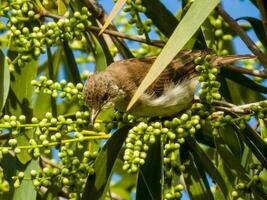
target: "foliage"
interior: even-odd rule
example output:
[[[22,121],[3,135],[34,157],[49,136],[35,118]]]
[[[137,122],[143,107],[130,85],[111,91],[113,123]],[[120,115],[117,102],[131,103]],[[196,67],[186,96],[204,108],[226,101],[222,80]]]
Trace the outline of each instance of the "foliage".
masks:
[[[267,9],[262,0],[251,1],[262,15],[262,20],[246,16],[236,19],[249,21],[249,25],[240,25],[223,10],[218,0],[209,1],[199,0],[191,1],[181,0],[182,6],[175,17],[160,0],[127,0],[123,9],[103,33],[105,35],[98,35],[107,18],[105,11],[95,0],[84,0],[80,1],[66,0],[49,1],[45,0],[0,0],[0,87],[1,91],[0,98],[0,193],[1,199],[55,199],[62,197],[69,199],[131,199],[133,194],[139,199],[180,199],[187,193],[191,199],[267,199],[267,137],[265,116],[267,105],[264,94],[267,90],[263,82],[266,77],[266,56],[267,25]],[[232,41],[233,37],[240,37],[248,47],[258,58],[239,63],[242,67],[233,65],[217,68],[210,63],[210,55],[195,60],[196,69],[199,73],[200,90],[196,92],[196,97],[190,108],[175,116],[151,118],[137,118],[129,114],[120,112],[112,108],[101,113],[94,124],[89,123],[90,109],[83,104],[83,84],[92,70],[101,71],[118,58],[144,57],[154,55],[160,55],[153,66],[154,74],[148,73],[140,91],[145,90],[149,85],[181,49],[211,49],[218,55],[235,54]],[[254,30],[259,40],[256,46],[245,33],[250,30]]]

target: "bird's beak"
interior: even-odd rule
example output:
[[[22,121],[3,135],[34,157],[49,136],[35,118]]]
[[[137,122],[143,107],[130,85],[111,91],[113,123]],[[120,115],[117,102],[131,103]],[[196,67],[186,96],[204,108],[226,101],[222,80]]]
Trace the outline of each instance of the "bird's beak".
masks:
[[[97,110],[93,108],[91,110],[90,121],[92,125],[93,125],[95,121],[98,114],[99,114],[100,110]]]

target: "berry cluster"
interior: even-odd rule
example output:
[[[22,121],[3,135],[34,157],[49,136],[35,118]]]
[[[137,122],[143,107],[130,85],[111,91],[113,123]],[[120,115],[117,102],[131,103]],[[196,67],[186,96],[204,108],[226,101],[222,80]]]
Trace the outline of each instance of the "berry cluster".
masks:
[[[83,104],[83,95],[82,91],[83,89],[83,85],[82,83],[78,83],[76,86],[72,83],[71,82],[67,83],[66,80],[61,80],[59,84],[59,82],[53,82],[52,80],[48,80],[46,76],[42,76],[36,81],[37,80],[32,80],[31,84],[36,87],[35,92],[37,93],[41,92],[40,91],[44,93],[49,94],[54,98],[58,97],[59,95],[61,98],[65,98],[68,100],[79,99],[81,104]]]
[[[229,53],[227,49],[227,42],[231,41],[232,39],[232,35],[229,33],[224,33],[225,30],[227,30],[228,24],[225,22],[223,20],[220,16],[211,15],[209,18],[210,22],[214,29],[214,34],[216,38],[215,43],[213,47],[213,49],[216,49],[216,53],[219,55],[228,55]]]
[[[199,96],[202,101],[208,103],[209,105],[212,101],[213,100],[220,100],[221,98],[221,96],[219,92],[220,85],[220,81],[216,81],[216,76],[218,72],[218,69],[209,62],[211,57],[211,55],[207,55],[204,59],[200,58],[197,58],[195,61],[196,65],[197,63],[196,69],[200,74],[199,80],[201,84],[201,89],[199,92]]]
[[[77,150],[75,150],[69,142],[68,144],[61,147],[59,157],[61,158],[60,162],[56,164],[50,163],[46,163],[44,167],[38,171],[32,170],[31,173],[31,178],[36,189],[39,190],[40,187],[43,186],[47,188],[58,188],[69,193],[73,196],[76,192],[78,194],[82,192],[87,176],[94,173],[93,164],[96,157],[98,155],[97,152],[84,151],[83,155],[77,154]]]
[[[131,17],[128,22],[130,24],[135,24],[137,29],[138,34],[142,35],[144,33],[149,33],[151,30],[152,20],[150,19],[143,21],[141,19],[140,13],[144,13],[146,12],[146,8],[142,5],[142,0],[127,0],[126,3],[127,4],[124,9],[124,11],[129,13]]]
[[[150,146],[154,144],[156,140],[160,140],[163,145],[163,153],[164,175],[164,182],[167,188],[165,196],[166,199],[176,199],[181,197],[181,192],[182,188],[180,184],[177,185],[174,180],[176,176],[180,176],[181,172],[182,172],[184,167],[180,164],[178,159],[180,147],[185,141],[184,137],[190,135],[194,135],[197,130],[201,128],[201,123],[206,123],[201,121],[201,117],[206,117],[208,113],[206,113],[203,105],[199,103],[194,103],[192,108],[187,111],[179,117],[175,117],[170,120],[165,120],[163,123],[158,121],[154,122],[141,122],[130,130],[126,141],[124,157],[123,156],[124,162],[123,169],[130,173],[136,173],[141,165],[145,164],[145,160],[147,156],[147,152]]]
[[[261,164],[251,163],[249,167],[252,170],[254,175],[250,181],[251,182],[245,183],[240,181],[235,185],[235,189],[232,191],[231,195],[234,200],[245,200],[248,195],[250,195],[251,191],[251,185],[254,184],[262,184],[260,180],[260,176],[259,175],[264,169],[262,165]]]
[[[130,130],[128,136],[126,140],[126,149],[124,155],[124,162],[123,169],[130,173],[134,173],[138,171],[140,165],[142,165],[145,163],[145,159],[147,156],[147,152],[149,148],[149,145],[154,144],[156,141],[156,136],[160,135],[162,126],[160,122],[156,122],[152,123],[148,126],[146,123],[142,122]]]
[[[2,15],[5,15],[9,20],[6,26],[10,29],[12,38],[13,45],[18,49],[18,55],[16,59],[12,61],[8,60],[10,65],[10,69],[14,71],[14,64],[16,63],[20,66],[24,66],[24,63],[28,62],[33,58],[39,58],[40,54],[46,52],[45,46],[51,46],[55,44],[59,44],[63,41],[69,41],[75,39],[81,40],[84,30],[85,32],[86,27],[90,24],[89,19],[90,14],[86,7],[82,7],[81,12],[76,11],[71,16],[68,12],[64,17],[55,22],[50,20],[47,24],[40,24],[44,16],[46,16],[46,12],[42,6],[37,3],[34,3],[34,1],[26,1],[20,0],[12,3],[10,6],[2,10]]]
[[[98,153],[96,150],[92,151],[87,151],[88,140],[93,139],[104,139],[109,137],[108,135],[85,130],[85,128],[88,124],[89,111],[83,112],[77,111],[74,117],[66,118],[60,114],[58,117],[53,117],[51,113],[46,113],[45,117],[39,120],[34,116],[31,120],[27,120],[24,115],[18,116],[20,117],[6,115],[2,117],[0,130],[9,133],[10,137],[7,143],[9,145],[0,148],[0,152],[1,158],[11,151],[16,155],[20,153],[22,149],[28,150],[29,153],[34,157],[43,159],[43,155],[50,155],[53,146],[59,151],[58,156],[61,160],[55,166],[50,163],[46,164],[39,172],[33,171],[31,173],[34,186],[38,189],[42,186],[49,188],[50,187],[64,188],[68,192],[80,193],[82,190],[88,174],[94,173],[93,166],[94,161]],[[20,146],[18,140],[22,129],[31,129],[34,134],[32,138],[29,141],[29,146]],[[13,177],[15,187],[19,187],[24,176],[23,172],[20,172],[17,176]],[[2,181],[2,191],[6,191],[9,187],[4,179]],[[31,121],[31,124],[26,124],[27,121]],[[83,155],[79,154],[84,151]]]

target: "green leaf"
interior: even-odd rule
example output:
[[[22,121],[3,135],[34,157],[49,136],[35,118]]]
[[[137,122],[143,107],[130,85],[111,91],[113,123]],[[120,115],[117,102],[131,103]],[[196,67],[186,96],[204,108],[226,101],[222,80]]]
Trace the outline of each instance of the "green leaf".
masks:
[[[202,33],[204,37],[207,47],[211,49],[214,49],[215,40],[214,31],[212,25],[210,23],[209,19],[206,19],[202,25],[201,27]]]
[[[2,110],[3,109],[6,102],[7,97],[8,95],[10,84],[10,75],[8,65],[4,55],[0,49],[0,92],[0,114]]]
[[[20,187],[15,189],[13,197],[13,200],[19,200],[24,199],[31,200],[35,200],[37,195],[37,192],[33,185],[32,180],[27,179],[32,176],[30,174],[31,170],[35,170],[38,171],[39,165],[39,160],[30,160],[32,161],[28,164],[27,165],[26,169],[24,169],[24,173],[25,179],[22,180]],[[19,170],[21,171],[20,168]]]
[[[163,3],[158,0],[142,0],[142,4],[145,8],[146,7],[145,15],[152,20],[153,24],[167,37],[170,37],[172,34],[175,28],[178,24],[178,21],[176,17],[165,7]]]
[[[82,199],[84,200],[91,199],[98,199],[100,200],[105,198],[106,194],[108,188],[112,173],[112,170],[115,162],[121,149],[122,145],[126,138],[128,132],[130,128],[129,126],[125,126],[115,132],[112,136],[107,142],[99,154],[95,162],[95,174],[91,175],[89,175],[87,180]]]
[[[183,160],[183,165],[185,165],[185,172],[183,172],[183,175],[188,193],[191,199],[198,200],[212,200],[214,199],[210,190],[210,186],[209,186],[206,178],[203,171],[203,168],[197,165],[194,160],[194,156],[190,153],[187,152],[187,158],[184,162]]]
[[[94,43],[95,55],[94,53],[95,59],[95,71],[101,71],[105,70],[108,64],[107,63],[105,52],[103,51],[102,47],[99,42],[94,35],[92,35],[92,39]]]
[[[29,163],[25,164],[21,164],[16,158],[9,154],[6,155],[5,154],[1,162],[1,166],[2,166],[4,171],[5,177],[8,181],[11,187],[10,188],[10,192],[6,194],[2,195],[0,195],[0,199],[3,200],[10,199],[15,200],[24,199],[35,200],[36,198],[37,193],[32,183],[32,180],[29,180],[30,176],[30,171],[34,169],[34,170],[38,171],[39,165],[39,160],[31,160]],[[17,175],[18,172],[24,172],[24,177],[26,178],[22,180],[21,185],[19,188],[14,188],[13,184],[14,182],[15,181],[11,178],[16,175]]]
[[[227,146],[225,144],[222,138],[220,137],[215,137],[215,142],[217,149],[223,160],[224,160],[228,167],[233,169],[236,170],[237,173],[240,178],[244,180],[249,181],[249,178],[246,172],[242,166],[241,167],[240,160],[236,158],[231,152]]]
[[[243,86],[252,90],[263,93],[267,93],[267,87],[265,87],[257,83],[249,78],[238,72],[235,72],[226,68],[224,68],[220,71],[225,74],[226,77],[235,82],[238,83]]]
[[[8,114],[17,116],[24,115],[28,117],[26,119],[28,123],[33,115],[33,102],[32,102],[34,90],[33,86],[31,84],[31,80],[35,79],[37,74],[38,60],[33,60],[22,67],[15,66],[15,70],[12,74],[11,79],[11,86],[7,102],[9,104],[6,108]],[[29,145],[28,140],[33,137],[33,130],[27,130],[21,127],[20,133],[17,139],[19,146]],[[20,154],[17,155],[18,159],[24,164],[31,160],[31,155],[29,154],[27,149],[22,149]],[[15,52],[9,51],[8,53],[9,57],[13,58],[17,55]]]
[[[216,7],[220,0],[195,0],[173,33],[165,46],[162,51],[153,64],[148,73],[135,93],[130,102],[127,109],[128,111],[143,93],[154,81],[172,60],[194,34],[208,16],[212,10]]]
[[[240,179],[246,183],[249,183],[251,180],[248,174],[245,170],[241,165],[239,161],[231,152],[224,143],[223,139],[220,137],[215,137],[215,143],[219,154],[223,160],[223,162],[227,165],[229,169],[231,169],[235,170],[236,173],[239,179]],[[266,198],[267,196],[267,191],[265,191],[265,190],[254,183],[252,183],[251,186],[252,192],[258,194],[257,196],[261,196],[263,198],[259,198],[263,200],[265,196]]]
[[[225,142],[231,150],[236,157],[240,160],[241,158],[243,149],[241,145],[242,143],[240,141],[238,136],[236,132],[231,125],[227,125],[219,128],[219,132]]]
[[[69,0],[57,0],[58,10],[58,14],[60,15],[64,15],[68,9],[68,6]]]
[[[266,50],[267,46],[267,38],[265,36],[265,32],[263,31],[264,29],[262,22],[262,21],[256,18],[250,17],[239,17],[241,18],[237,18],[236,21],[241,20],[245,20],[249,22],[250,23],[258,38],[261,42],[262,44],[265,48]]]
[[[126,0],[120,0],[116,1],[116,2],[109,15],[105,20],[105,22],[101,29],[99,33],[99,35],[101,35],[111,23],[113,19],[114,18],[115,18],[118,13],[123,6],[125,4]]]
[[[123,199],[127,200],[131,200],[131,193],[134,188],[136,184],[136,178],[137,174],[131,174],[122,169],[123,165],[123,162],[121,158],[119,159],[117,159],[113,169],[113,173],[118,174],[121,178],[120,180],[111,186],[111,192],[118,195]],[[121,154],[120,154],[121,156],[123,155]]]
[[[224,180],[217,168],[215,167],[213,163],[195,140],[194,138],[190,137],[186,137],[186,141],[188,142],[190,149],[194,156],[200,162],[196,164],[198,165],[202,165],[205,170],[218,185],[226,198],[228,197],[229,192],[226,185]]]
[[[51,95],[41,92],[39,93],[38,93],[36,101],[34,103],[34,116],[38,118],[39,118],[43,117],[46,112],[51,112]],[[62,49],[63,48],[59,47],[52,56],[52,63],[54,75],[54,77],[57,77],[59,69],[60,63],[61,65],[62,53]],[[48,58],[45,62],[45,65],[41,65],[46,69],[45,73],[46,76],[48,76],[48,70],[46,70],[50,67],[47,66],[49,65]],[[68,108],[70,108],[69,106]]]
[[[162,183],[161,179],[163,171],[162,170],[162,159],[161,149],[160,138],[157,138],[157,139],[156,143],[152,145],[147,153],[147,158],[145,164],[141,166],[139,171],[138,178],[136,197],[137,200],[148,199],[163,199],[162,196],[162,187],[161,183]]]
[[[263,138],[267,138],[267,131],[264,120],[262,119],[258,119],[259,123],[260,123],[261,131],[261,137]]]
[[[225,165],[222,159],[218,159],[218,162],[217,167],[219,172],[223,178],[228,191],[228,198],[226,199],[231,199],[231,192],[233,191],[236,184],[235,185],[236,178],[236,174],[230,169]],[[214,196],[216,200],[219,199],[225,198],[220,191],[221,190],[216,190]],[[216,156],[216,155],[217,154],[213,155]]]
[[[239,132],[240,136],[241,139],[246,143],[249,148],[261,163],[263,166],[267,168],[267,146],[263,139],[262,139],[258,133],[254,131],[248,124],[244,130],[240,130],[237,125],[236,127],[235,125],[235,129]]]
[[[70,79],[69,81],[73,82],[74,84],[81,83],[81,80],[77,64],[75,60],[75,58],[71,48],[69,46],[68,42],[64,41],[63,44],[63,49],[65,56],[64,55],[65,60],[66,68],[68,75],[68,76]]]

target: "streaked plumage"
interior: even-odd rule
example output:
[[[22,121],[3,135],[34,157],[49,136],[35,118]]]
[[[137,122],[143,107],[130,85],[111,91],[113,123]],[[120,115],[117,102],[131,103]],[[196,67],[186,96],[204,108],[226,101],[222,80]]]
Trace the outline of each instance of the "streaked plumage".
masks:
[[[194,62],[197,57],[204,57],[212,52],[209,50],[185,50],[180,52],[148,89],[145,92],[129,112],[138,116],[163,116],[175,114],[188,107],[193,99],[194,93],[197,86],[198,80]],[[110,102],[114,103],[116,108],[122,111],[125,111],[130,100],[155,60],[157,57],[140,58],[129,59],[115,62],[108,66],[106,70],[89,76],[84,87],[85,102],[93,110],[98,111],[102,109],[104,105]],[[251,55],[215,56],[215,55],[211,57],[211,62],[215,65],[225,64],[242,59],[251,58]]]

